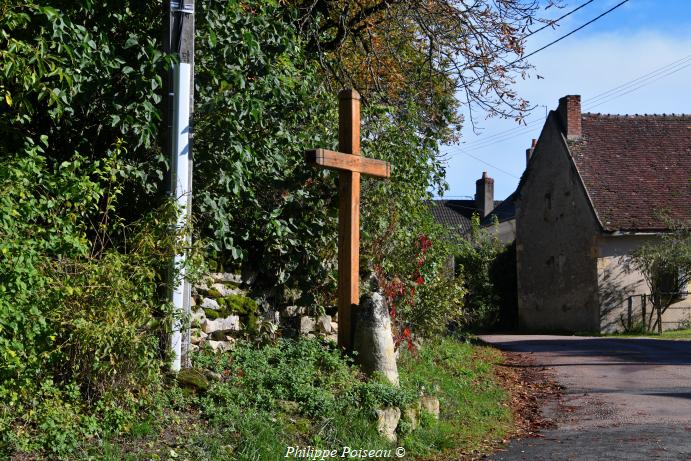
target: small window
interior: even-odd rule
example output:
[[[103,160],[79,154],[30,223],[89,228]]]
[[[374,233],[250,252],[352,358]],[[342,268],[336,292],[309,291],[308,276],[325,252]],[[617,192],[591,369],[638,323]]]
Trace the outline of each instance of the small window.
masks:
[[[687,279],[684,273],[677,269],[672,268],[659,274],[658,279],[656,284],[659,288],[660,293],[673,296],[676,302],[686,298],[686,292],[688,288],[685,282]]]
[[[545,193],[545,206],[547,210],[551,210],[552,206],[551,193],[547,193],[546,195]]]

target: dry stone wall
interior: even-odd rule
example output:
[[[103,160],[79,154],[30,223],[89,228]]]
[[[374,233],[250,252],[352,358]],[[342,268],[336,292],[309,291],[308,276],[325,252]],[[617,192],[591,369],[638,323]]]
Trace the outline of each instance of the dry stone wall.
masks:
[[[229,350],[236,339],[242,335],[255,333],[260,322],[269,322],[281,326],[281,333],[287,336],[321,337],[327,340],[336,341],[338,329],[337,316],[321,315],[307,315],[313,313],[304,306],[288,306],[278,310],[251,298],[248,287],[250,280],[243,280],[241,275],[233,273],[210,273],[194,286],[192,291],[191,324],[191,350],[195,351],[202,347],[208,347],[217,353]]]

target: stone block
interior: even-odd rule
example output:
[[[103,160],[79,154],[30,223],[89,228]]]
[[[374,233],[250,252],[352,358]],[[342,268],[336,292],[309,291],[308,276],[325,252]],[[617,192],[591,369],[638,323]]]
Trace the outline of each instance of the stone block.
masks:
[[[327,315],[322,315],[317,319],[316,324],[316,328],[318,332],[325,334],[329,334],[331,331],[331,317]]]
[[[208,343],[211,348],[213,352],[224,352],[230,350],[230,349],[232,345],[230,342],[226,341],[221,341],[209,340]]]
[[[206,315],[203,309],[197,309],[192,311],[191,319],[190,319],[192,324],[196,323],[197,321],[200,325],[205,319],[206,321]]]
[[[209,298],[204,298],[202,301],[201,308],[206,309],[219,310],[220,308],[219,304],[218,303],[215,299]]]
[[[239,289],[230,287],[220,283],[216,283],[211,286],[210,293],[217,292],[221,297],[225,297],[231,295],[238,295],[244,293]]]
[[[278,324],[280,323],[280,315],[279,311],[275,311],[272,309],[268,309],[262,316],[263,320]]]
[[[202,331],[207,334],[212,334],[217,332],[226,333],[224,332],[240,331],[240,321],[239,316],[232,315],[227,318],[220,318],[216,320],[212,320],[206,319],[202,324]]]
[[[333,332],[325,336],[325,339],[328,341],[332,341],[335,343],[339,342],[338,341],[338,337],[337,333],[332,331]]]
[[[380,373],[388,379],[394,385],[399,386],[399,379],[389,313],[383,297],[380,293],[376,292],[362,296],[355,318],[353,347],[358,353],[356,359],[365,373],[371,375],[376,372]]]
[[[290,318],[305,315],[306,311],[306,308],[302,306],[298,306],[292,305],[293,306],[288,306],[284,308],[281,312],[281,315],[286,318]]]
[[[419,408],[416,406],[412,406],[404,409],[402,417],[404,421],[408,422],[410,425],[410,430],[414,430],[418,427],[419,423]]]
[[[209,387],[209,383],[203,372],[200,370],[195,368],[181,369],[177,375],[177,382],[183,387],[194,390],[196,392],[205,392]]]
[[[300,335],[306,335],[314,331],[315,331],[316,324],[315,320],[311,317],[307,316],[302,316],[300,319]]]
[[[212,273],[208,275],[213,279],[213,283],[227,283],[242,284],[242,279],[239,274],[229,273]]]
[[[395,442],[397,438],[396,435],[396,431],[401,415],[401,410],[396,407],[388,407],[376,410],[378,431],[381,436],[391,442]]]
[[[197,330],[192,332],[190,339],[192,344],[198,345],[203,342],[207,337],[208,339],[208,334],[200,330]]]
[[[440,404],[439,400],[435,397],[429,396],[423,396],[420,400],[421,409],[426,412],[432,415],[435,419],[439,419],[440,411]]]

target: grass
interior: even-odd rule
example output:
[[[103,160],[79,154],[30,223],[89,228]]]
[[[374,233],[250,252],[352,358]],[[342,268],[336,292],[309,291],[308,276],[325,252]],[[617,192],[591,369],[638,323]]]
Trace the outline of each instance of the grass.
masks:
[[[664,331],[661,335],[653,332],[644,333],[640,332],[632,333],[623,333],[603,334],[600,336],[623,338],[650,338],[657,339],[680,340],[691,340],[691,327],[686,329],[681,329]]]
[[[426,345],[416,357],[405,353],[400,363],[402,385],[425,390],[439,398],[441,411],[440,420],[429,422],[403,439],[403,444],[412,455],[425,456],[442,452],[438,459],[456,459],[459,452],[482,451],[487,448],[487,441],[503,438],[512,427],[511,411],[506,403],[508,396],[497,382],[493,372],[493,364],[501,361],[501,355],[495,349],[463,343],[450,339],[443,339]]]
[[[81,459],[129,461],[183,459],[204,461],[229,460],[257,461],[285,459],[286,447],[293,446],[337,449],[346,446],[375,450],[406,448],[406,459],[458,459],[458,453],[487,450],[487,441],[503,438],[513,425],[507,396],[494,377],[492,365],[502,358],[496,350],[447,338],[428,343],[418,353],[403,352],[399,361],[401,388],[397,389],[381,382],[365,380],[356,367],[343,358],[334,348],[315,341],[283,341],[279,345],[260,348],[243,346],[231,352],[218,355],[203,353],[196,358],[197,365],[221,373],[222,380],[212,384],[208,391],[198,394],[173,386],[168,388],[162,398],[163,411],[157,419],[144,421],[134,426],[129,434],[92,444],[82,452]],[[403,408],[414,406],[421,393],[439,398],[441,411],[439,421],[423,412],[418,429],[412,430],[408,420],[399,425],[399,441],[393,444],[381,438],[377,432],[373,409],[394,404]]]
[[[691,328],[686,328],[688,329],[683,329],[666,331],[662,333],[662,338],[671,339],[687,339],[691,340]]]

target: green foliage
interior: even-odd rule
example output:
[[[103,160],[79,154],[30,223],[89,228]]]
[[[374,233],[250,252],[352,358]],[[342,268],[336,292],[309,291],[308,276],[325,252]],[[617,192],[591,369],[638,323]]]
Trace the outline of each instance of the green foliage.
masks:
[[[406,224],[399,225],[394,221],[388,232],[383,232],[378,240],[378,244],[371,247],[374,253],[374,261],[379,261],[374,270],[384,279],[382,285],[397,332],[396,337],[397,342],[405,340],[412,346],[412,334],[429,337],[446,333],[448,327],[462,322],[464,315],[464,297],[466,293],[463,275],[456,276],[450,271],[449,263],[456,251],[457,236],[452,235],[449,229],[435,222],[426,203],[420,203],[419,214],[411,215]]]
[[[162,70],[166,59],[159,48],[160,6],[151,2],[131,2],[125,7],[120,4],[111,8],[103,3],[55,1],[49,6],[32,0],[6,0],[1,3],[0,28],[0,93],[4,93],[4,106],[0,112],[0,130],[4,134],[0,143],[0,158],[21,151],[28,137],[46,136],[52,140],[60,140],[45,147],[43,156],[58,164],[71,158],[76,151],[89,160],[108,158],[119,138],[131,147],[123,156],[127,178],[132,179],[127,195],[128,216],[135,216],[143,205],[150,207],[151,196],[141,192],[155,190],[163,177],[163,158],[156,144],[160,119],[158,108],[162,95]]]
[[[691,280],[691,223],[677,222],[669,222],[670,231],[661,235],[660,239],[648,242],[642,245],[632,254],[628,263],[628,268],[641,271],[653,295],[665,307],[673,301],[676,293],[684,290]]]
[[[661,315],[674,303],[686,297],[682,293],[690,291],[688,287],[691,282],[691,221],[683,222],[675,222],[663,216],[669,228],[668,232],[662,234],[659,239],[648,241],[635,250],[625,262],[625,268],[629,271],[638,270],[644,277],[650,291],[649,298],[655,308]],[[658,331],[661,332],[663,326],[658,324]]]
[[[497,258],[505,250],[497,238],[487,229],[481,229],[478,215],[474,214],[471,221],[471,231],[468,238],[460,240],[459,248],[456,259],[459,272],[464,275],[467,289],[465,300],[465,325],[472,328],[484,328],[494,326],[498,320],[501,298],[491,274],[496,270],[494,265]],[[504,270],[512,270],[511,267]]]
[[[298,32],[295,8],[280,2],[230,2],[214,0],[198,4],[195,66],[195,216],[219,263],[258,275],[253,288],[280,304],[286,300],[286,292],[298,293],[299,304],[332,305],[336,254],[336,174],[307,167],[302,152],[311,147],[336,148],[337,103],[334,91],[325,87],[325,76],[316,59],[319,55],[307,49]],[[58,1],[48,7],[29,0],[4,0],[0,28],[0,104],[0,128],[5,134],[0,142],[0,158],[21,150],[29,137],[44,135],[62,142],[44,146],[44,157],[59,164],[78,152],[89,162],[109,157],[118,138],[129,148],[120,155],[124,163],[123,196],[116,214],[131,223],[160,201],[167,161],[158,144],[163,92],[161,75],[171,60],[159,51],[160,7],[154,2],[130,2],[116,5]],[[393,107],[374,99],[363,106],[363,155],[392,161],[394,174],[391,181],[364,181],[363,202],[364,244],[370,245],[387,225],[391,202],[396,200],[393,216],[405,224],[403,233],[416,233],[414,220],[430,186],[441,187],[443,172],[436,147],[442,131],[423,131],[428,123],[415,104]]]
[[[232,294],[227,296],[215,299],[221,308],[216,311],[209,309],[205,309],[206,316],[213,320],[218,318],[227,317],[232,314],[238,315],[244,323],[247,332],[251,334],[256,333],[259,313],[259,307],[254,299],[245,296]]]
[[[279,340],[274,344],[258,348],[250,343],[241,342],[233,349],[232,354],[221,356],[202,356],[197,358],[198,364],[208,367],[228,377],[227,385],[211,389],[208,400],[203,403],[210,409],[221,402],[224,406],[232,403],[270,411],[278,409],[284,401],[298,402],[298,409],[301,414],[313,417],[321,417],[341,411],[350,406],[371,411],[383,404],[397,405],[406,400],[407,396],[389,385],[377,382],[363,383],[356,378],[356,371],[338,349],[323,346],[318,341],[298,340]]]
[[[420,286],[416,290],[417,299],[413,305],[408,308],[404,309],[402,313],[410,324],[414,325],[419,333],[426,337],[432,337],[436,335],[444,335],[450,326],[463,324],[465,314],[464,305],[464,298],[467,293],[462,277],[454,277],[442,272]]]
[[[307,446],[330,449],[346,446],[373,449],[389,449],[394,447],[378,435],[373,410],[388,405],[414,407],[420,394],[437,396],[441,402],[441,419],[437,420],[426,414],[419,415],[421,426],[414,430],[403,422],[399,428],[399,444],[405,447],[408,457],[428,457],[448,448],[459,453],[481,448],[485,440],[504,436],[511,423],[510,409],[506,405],[507,397],[493,377],[492,365],[501,358],[493,351],[446,339],[427,343],[416,355],[403,352],[400,367],[402,389],[374,379],[366,383],[356,367],[333,348],[316,340],[278,341],[272,345],[258,347],[246,341],[239,341],[234,350],[218,355],[203,352],[194,356],[195,363],[220,374],[205,393],[191,393],[177,386],[166,388],[158,397],[164,412],[132,427],[131,435],[125,439],[110,438],[85,449],[85,459],[139,460],[173,458],[217,461],[229,459],[246,460],[266,460],[284,458],[287,446]],[[304,398],[313,393],[315,398]]]
[[[222,376],[221,382],[216,383],[203,395],[195,397],[174,396],[181,409],[190,406],[210,422],[209,430],[218,431],[216,437],[225,439],[235,459],[276,459],[284,455],[286,447],[300,440],[307,445],[323,447],[335,447],[359,443],[372,448],[389,446],[378,435],[373,417],[375,409],[383,405],[402,405],[411,400],[412,395],[387,383],[361,381],[357,368],[336,349],[314,340],[279,340],[275,343],[259,347],[249,342],[239,341],[231,352],[222,355],[200,354],[194,357],[196,365],[211,369]],[[206,454],[199,459],[221,459]]]
[[[309,54],[296,31],[294,10],[269,2],[250,2],[253,14],[247,14],[248,4],[214,1],[202,4],[202,23],[198,23],[196,120],[195,147],[199,153],[196,169],[198,197],[195,202],[200,221],[225,266],[241,265],[243,270],[258,276],[253,288],[271,297],[279,304],[287,302],[287,292],[299,290],[298,304],[334,305],[336,252],[336,212],[337,174],[308,167],[303,160],[303,150],[316,147],[336,148],[337,101],[334,93],[326,89],[314,54]],[[443,135],[437,132],[419,132],[426,122],[415,104],[395,108],[374,100],[362,105],[362,155],[388,160],[393,164],[391,180],[363,179],[363,259],[372,254],[366,249],[376,247],[394,220],[398,230],[388,248],[401,248],[422,232],[428,188],[443,188],[443,168],[438,154],[438,141]]]
[[[240,295],[230,295],[220,299],[228,309],[229,314],[246,315],[256,314],[258,307],[256,301],[248,297]]]
[[[97,183],[80,168],[81,162],[79,158],[64,163],[53,173],[40,155],[41,147],[28,144],[22,158],[18,158],[0,170],[0,252],[3,256],[0,260],[0,344],[0,376],[2,400],[8,403],[16,402],[20,397],[18,391],[26,388],[28,393],[38,377],[35,371],[47,357],[39,355],[42,351],[50,348],[54,338],[48,324],[49,313],[44,310],[45,299],[59,295],[51,292],[51,278],[44,273],[43,266],[54,256],[75,257],[87,254],[88,244],[83,217],[91,213],[101,197],[102,192]]]
[[[303,150],[314,146],[335,147],[336,102],[334,95],[328,95],[323,91],[313,66],[305,56],[284,8],[273,2],[230,2],[215,0],[198,5],[196,62],[195,131],[195,148],[199,153],[195,167],[197,196],[194,202],[204,235],[208,236],[221,261],[227,266],[242,264],[244,270],[258,275],[255,289],[280,291],[275,294],[280,297],[284,286],[308,288],[327,278],[328,268],[322,265],[325,248],[335,246],[335,216],[331,207],[336,191],[334,177],[308,167],[303,160]]]
[[[65,457],[87,437],[126,429],[149,402],[159,383],[163,358],[160,354],[159,341],[163,325],[169,325],[167,305],[160,300],[158,290],[162,283],[159,275],[174,253],[179,236],[169,228],[177,213],[174,207],[164,208],[128,226],[110,216],[120,195],[120,164],[116,157],[88,164],[80,155],[51,169],[41,155],[42,147],[28,144],[23,156],[14,159],[0,170],[0,253],[0,389],[0,425],[5,426],[0,436],[0,453],[5,454],[16,450],[50,453],[54,457]]]

